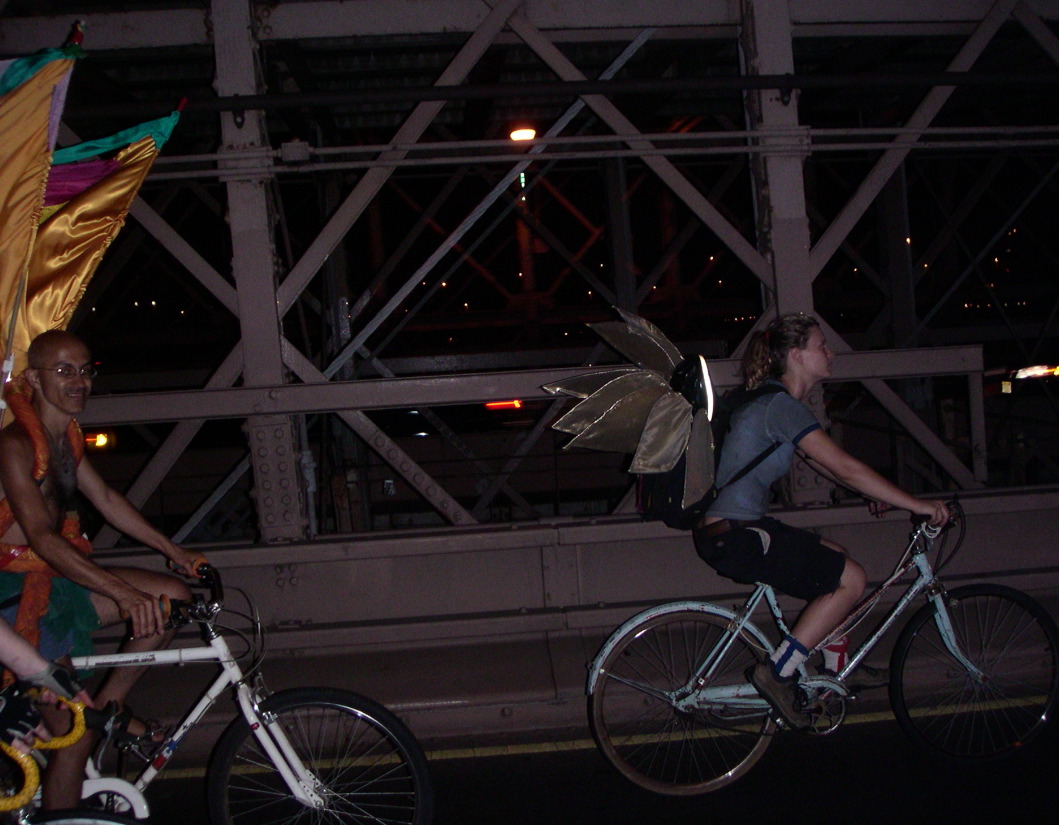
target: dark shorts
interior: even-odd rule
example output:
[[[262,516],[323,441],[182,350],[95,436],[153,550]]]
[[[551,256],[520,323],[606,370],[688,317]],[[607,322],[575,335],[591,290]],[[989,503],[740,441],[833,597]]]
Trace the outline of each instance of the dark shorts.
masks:
[[[830,593],[838,587],[846,559],[845,555],[822,544],[817,534],[786,525],[775,519],[766,517],[716,536],[707,536],[700,528],[694,531],[695,546],[700,557],[721,575],[743,584],[766,583],[783,593],[806,600]]]

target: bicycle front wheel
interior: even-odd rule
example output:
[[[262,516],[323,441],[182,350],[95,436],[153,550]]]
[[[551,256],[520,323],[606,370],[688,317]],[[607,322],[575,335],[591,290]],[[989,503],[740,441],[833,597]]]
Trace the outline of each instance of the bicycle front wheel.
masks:
[[[1051,617],[1034,599],[1019,591],[1001,585],[983,584],[957,588],[947,593],[945,605],[958,649],[979,671],[970,671],[952,655],[943,642],[933,602],[920,609],[909,621],[896,645],[892,656],[890,694],[892,708],[902,729],[916,742],[931,752],[958,758],[989,759],[1015,750],[1039,735],[1056,711],[1059,700],[1059,633]]]
[[[207,779],[207,799],[212,825],[292,825],[299,823],[426,825],[432,820],[434,792],[426,759],[415,737],[395,715],[376,702],[351,692],[325,688],[303,688],[277,692],[259,706],[263,717],[272,716],[315,781],[323,807],[308,807],[297,800],[243,718],[238,718],[224,731],[212,754]]]
[[[629,628],[600,665],[595,689],[589,696],[590,727],[600,751],[626,778],[649,790],[666,795],[691,795],[715,790],[734,781],[752,767],[767,749],[774,726],[762,702],[719,699],[711,704],[681,702],[693,693],[746,685],[744,672],[760,658],[756,647],[744,636],[730,637],[728,619],[690,609],[656,616]],[[723,640],[732,642],[717,658],[707,681],[699,687],[690,684],[693,675]]]
[[[100,812],[68,810],[67,811],[38,812],[33,814],[29,821],[36,825],[88,825],[135,825],[142,820]]]

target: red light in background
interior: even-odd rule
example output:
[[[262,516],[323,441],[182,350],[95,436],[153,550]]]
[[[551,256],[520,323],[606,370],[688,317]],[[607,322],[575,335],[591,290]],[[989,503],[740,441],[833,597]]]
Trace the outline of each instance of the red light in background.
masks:
[[[116,433],[103,431],[101,432],[88,432],[84,433],[84,440],[86,448],[98,450],[109,449],[113,448],[116,444]]]
[[[508,401],[503,401],[487,402],[484,406],[488,409],[521,409],[522,405],[521,400],[512,400]]]

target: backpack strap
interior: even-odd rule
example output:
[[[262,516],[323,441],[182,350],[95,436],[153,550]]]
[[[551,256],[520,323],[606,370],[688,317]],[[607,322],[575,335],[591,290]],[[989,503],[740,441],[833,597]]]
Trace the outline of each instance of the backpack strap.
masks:
[[[742,468],[729,480],[725,486],[728,486],[738,481],[762,463],[763,461],[780,447],[782,442],[774,442]]]
[[[775,442],[752,459],[743,467],[726,483],[726,487],[738,481],[752,471],[781,446],[782,442]],[[785,388],[771,384],[765,384],[750,390],[745,391],[745,397],[735,409],[739,409],[763,396],[782,392],[786,392]]]

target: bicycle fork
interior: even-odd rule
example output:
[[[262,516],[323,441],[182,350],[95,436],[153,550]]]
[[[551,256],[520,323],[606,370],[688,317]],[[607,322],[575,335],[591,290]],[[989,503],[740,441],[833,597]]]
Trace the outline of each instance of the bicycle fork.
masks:
[[[326,788],[301,760],[275,716],[260,709],[257,692],[241,681],[236,690],[238,704],[256,739],[271,761],[296,800],[307,807],[318,810],[327,807]]]
[[[960,665],[964,667],[972,679],[979,683],[984,682],[986,677],[982,670],[969,660],[959,645],[948,608],[948,598],[946,592],[939,586],[927,596],[935,606],[934,619],[941,639],[946,649]]]
[[[889,614],[883,624],[876,632],[868,644],[864,644],[842,672],[843,677],[856,666],[877,639],[902,612],[909,602],[920,593],[924,591],[928,601],[934,605],[934,620],[945,649],[968,673],[974,679],[979,682],[984,681],[986,675],[965,654],[961,648],[948,609],[948,597],[943,585],[936,577],[923,552],[914,554],[912,561],[919,571],[919,577]]]

